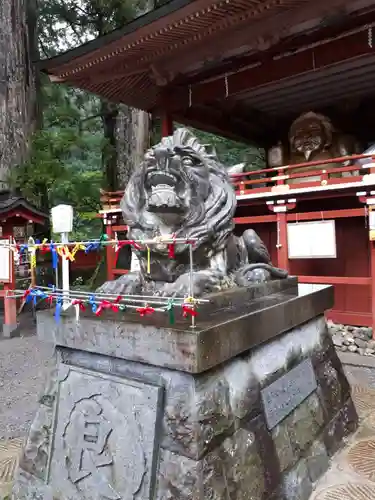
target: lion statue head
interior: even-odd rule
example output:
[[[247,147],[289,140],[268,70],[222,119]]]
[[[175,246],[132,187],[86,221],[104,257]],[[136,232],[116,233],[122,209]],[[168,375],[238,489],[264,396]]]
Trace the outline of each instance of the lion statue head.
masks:
[[[329,118],[323,115],[312,112],[301,114],[291,125],[289,133],[289,140],[292,152],[297,152],[305,157],[306,161],[308,161],[313,153],[322,151],[330,147],[332,143],[334,128]]]
[[[209,242],[210,250],[221,250],[225,245],[234,228],[233,218],[236,207],[236,197],[225,168],[218,160],[214,151],[201,143],[188,129],[181,128],[176,130],[172,136],[163,138],[161,142],[147,151],[141,164],[132,175],[126,188],[121,204],[124,220],[129,228],[129,238],[143,240],[161,236],[173,235],[177,238],[197,238],[199,247]],[[166,246],[161,245],[154,249],[160,253],[167,253]],[[185,245],[176,245],[175,253],[180,253],[185,249]]]

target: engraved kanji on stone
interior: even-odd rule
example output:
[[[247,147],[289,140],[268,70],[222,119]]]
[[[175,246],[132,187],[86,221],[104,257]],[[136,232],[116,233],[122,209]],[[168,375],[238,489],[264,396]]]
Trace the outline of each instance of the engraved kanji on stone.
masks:
[[[86,478],[90,479],[90,486],[96,490],[103,498],[110,500],[121,500],[122,497],[116,492],[110,483],[110,475],[106,469],[113,464],[113,459],[107,445],[109,437],[112,431],[112,427],[110,423],[103,414],[103,410],[97,399],[97,396],[78,401],[75,405],[70,415],[70,420],[65,429],[64,438],[66,449],[66,463],[68,470],[69,479],[76,485]]]

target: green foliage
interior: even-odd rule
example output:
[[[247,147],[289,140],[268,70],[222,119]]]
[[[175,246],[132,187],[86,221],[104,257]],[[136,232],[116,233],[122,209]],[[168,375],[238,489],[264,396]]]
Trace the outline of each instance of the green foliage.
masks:
[[[241,143],[227,139],[223,137],[190,127],[191,131],[197,136],[201,143],[210,145],[214,148],[219,159],[225,166],[229,167],[241,163],[245,163],[245,170],[248,171],[256,170],[265,168],[265,153],[263,149],[260,149],[250,145]],[[160,119],[156,118],[153,124],[151,137],[153,145],[161,140],[161,123]],[[175,123],[175,127],[180,127],[185,125]]]
[[[230,140],[210,133],[195,129],[192,129],[201,142],[213,146],[219,159],[225,166],[229,167],[241,163],[245,163],[245,170],[250,171],[265,168],[265,161],[264,150],[248,145]]]
[[[46,211],[54,205],[62,202],[71,204],[75,207],[77,236],[84,237],[93,229],[99,234],[101,230],[101,222],[95,217],[100,208],[99,193],[102,182],[101,154],[104,146],[100,120],[98,116],[98,100],[77,90],[49,84],[44,84],[41,96],[44,102],[43,127],[35,133],[32,140],[30,157],[27,162],[12,171],[10,180],[11,184],[18,187],[29,200]]]
[[[80,90],[50,83],[42,79],[39,91],[39,106],[42,111],[42,120],[32,139],[29,160],[12,171],[9,181],[11,185],[18,187],[31,202],[45,210],[59,203],[70,203],[75,207],[75,238],[84,239],[98,236],[102,230],[102,222],[96,217],[100,207],[100,187],[105,188],[108,181],[108,165],[113,154],[113,138],[106,133],[105,123],[112,106],[116,117],[116,106],[102,101],[97,97]],[[39,0],[39,27],[38,38],[41,57],[50,57],[120,27],[152,7],[150,0]],[[264,153],[256,148],[241,144],[194,129],[201,142],[213,145],[221,161],[227,166],[245,162],[247,171],[264,167]],[[155,119],[152,134],[152,142],[156,143],[160,138],[160,120]]]

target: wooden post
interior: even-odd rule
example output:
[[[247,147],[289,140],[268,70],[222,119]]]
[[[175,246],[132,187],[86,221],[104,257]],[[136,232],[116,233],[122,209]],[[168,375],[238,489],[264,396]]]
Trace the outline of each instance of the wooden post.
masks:
[[[4,316],[3,333],[4,337],[11,337],[13,331],[18,327],[17,320],[17,303],[16,299],[9,299],[5,298],[10,296],[14,293],[15,287],[15,274],[14,259],[11,251],[11,260],[10,264],[11,268],[11,283],[4,283]],[[3,238],[9,238],[13,237],[13,226],[9,224],[3,224]]]
[[[371,305],[372,325],[373,332],[372,335],[374,340],[375,338],[375,244],[374,240],[369,242],[370,246],[370,258],[371,280]]]
[[[282,269],[289,270],[288,248],[287,229],[287,219],[286,212],[278,212],[277,215],[278,244],[277,251],[277,266]]]
[[[161,126],[162,132],[162,137],[167,137],[171,135],[173,135],[173,121],[170,115],[166,114],[162,116],[162,122]]]
[[[277,266],[282,269],[289,271],[288,245],[287,228],[287,211],[295,209],[296,205],[296,199],[290,200],[278,200],[276,204],[274,201],[268,201],[267,203],[268,209],[272,212],[276,214],[277,232]]]
[[[116,252],[115,248],[111,245],[107,245],[106,249],[107,271],[107,281],[111,281],[115,279],[115,276],[113,271],[115,267],[116,261]],[[114,240],[114,234],[112,228],[112,223],[111,216],[104,218],[104,222],[106,226],[106,234],[109,240]]]

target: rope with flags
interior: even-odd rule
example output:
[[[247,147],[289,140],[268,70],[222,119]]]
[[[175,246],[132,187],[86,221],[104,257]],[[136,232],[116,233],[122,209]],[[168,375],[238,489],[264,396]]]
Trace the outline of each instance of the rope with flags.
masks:
[[[146,252],[148,273],[151,262],[151,246],[165,244],[169,259],[175,259],[175,246],[179,244],[189,245],[190,265],[190,297],[164,297],[140,295],[116,295],[98,293],[73,291],[67,292],[52,285],[48,287],[32,286],[26,290],[15,290],[5,298],[10,299],[22,298],[25,303],[32,303],[35,307],[38,301],[46,301],[51,307],[55,305],[55,315],[56,321],[60,320],[62,311],[74,307],[78,322],[80,313],[89,309],[97,316],[101,316],[104,311],[109,311],[117,313],[133,310],[142,318],[158,312],[168,313],[170,325],[175,323],[175,309],[181,309],[181,318],[191,318],[191,327],[195,327],[195,319],[198,314],[197,307],[200,303],[209,301],[193,297],[193,254],[192,249],[198,239],[177,238],[176,235],[159,237],[147,240],[127,240],[109,239],[106,235],[102,235],[98,240],[76,241],[65,243],[59,243],[45,239],[41,242],[30,238],[27,244],[18,244],[14,242],[0,243],[8,247],[19,256],[24,252],[29,252],[31,268],[35,270],[37,263],[37,251],[42,254],[51,253],[52,259],[52,266],[56,271],[60,258],[73,262],[78,251],[87,253],[100,250],[107,246],[113,246],[116,252],[126,245]]]

